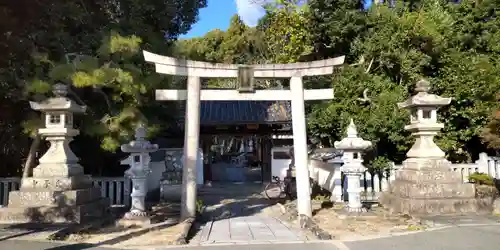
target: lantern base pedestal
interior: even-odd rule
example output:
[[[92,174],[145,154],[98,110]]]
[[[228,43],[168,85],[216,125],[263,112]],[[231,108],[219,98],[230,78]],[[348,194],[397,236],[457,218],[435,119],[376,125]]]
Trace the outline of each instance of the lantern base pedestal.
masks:
[[[403,162],[403,168],[396,172],[395,180],[390,183],[389,191],[384,192],[380,197],[380,201],[381,205],[393,213],[400,213],[412,215],[453,215],[473,213],[491,213],[492,205],[492,198],[476,198],[475,185],[463,182],[460,173],[450,171],[451,163],[445,159],[417,158],[411,158]]]
[[[147,212],[131,211],[125,214],[120,220],[118,220],[116,224],[119,226],[128,227],[132,226],[145,227],[150,225],[153,224],[151,217]]]
[[[0,208],[0,223],[5,224],[37,223],[66,224],[79,224],[86,223],[91,221],[100,220],[108,214],[109,200],[103,198],[82,204],[76,205],[72,204],[62,205],[29,206],[19,207],[11,206],[4,208]]]
[[[90,176],[85,175],[73,176],[53,176],[48,175],[28,178],[23,178],[21,182],[20,190],[10,192],[7,208],[0,208],[0,223],[51,223],[62,224],[85,223],[97,219],[101,219],[107,215],[109,206],[109,200],[101,197],[101,189],[92,187],[92,182]]]

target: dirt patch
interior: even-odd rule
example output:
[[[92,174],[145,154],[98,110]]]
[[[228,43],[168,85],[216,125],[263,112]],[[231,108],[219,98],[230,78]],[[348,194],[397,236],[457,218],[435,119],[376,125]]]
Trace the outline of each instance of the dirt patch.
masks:
[[[345,212],[344,204],[332,205],[330,206],[320,202],[313,202],[313,216],[312,221],[323,231],[336,239],[343,240],[354,239],[362,237],[378,235],[389,235],[395,233],[424,230],[429,226],[422,224],[420,220],[407,215],[392,215],[380,207],[371,208],[368,212],[357,214],[349,213]],[[285,212],[281,217],[293,223],[297,220],[296,202],[291,202],[283,205]]]
[[[93,244],[116,245],[129,241],[130,239],[137,238],[159,231],[166,230],[172,230],[177,227],[180,213],[179,212],[180,205],[170,203],[168,204],[161,204],[153,206],[149,214],[149,223],[133,225],[134,224],[128,225],[128,223],[120,223],[125,219],[122,219],[123,215],[114,215],[112,216],[118,219],[112,221],[105,226],[98,227],[94,227],[69,234],[65,239],[65,242],[72,242]]]
[[[398,232],[424,230],[425,226],[421,224],[419,220],[406,216],[393,216],[389,215],[381,208],[375,208],[364,214],[356,215],[346,214],[341,206],[325,209],[321,209],[312,217],[319,227],[332,235],[334,235],[336,239],[344,239],[354,237],[394,233]]]
[[[113,245],[113,247],[132,247],[136,248],[143,247],[148,247],[156,245],[178,245],[180,244],[177,240],[181,234],[183,234],[185,230],[182,224],[176,224],[176,225],[166,228],[149,232],[147,233]]]

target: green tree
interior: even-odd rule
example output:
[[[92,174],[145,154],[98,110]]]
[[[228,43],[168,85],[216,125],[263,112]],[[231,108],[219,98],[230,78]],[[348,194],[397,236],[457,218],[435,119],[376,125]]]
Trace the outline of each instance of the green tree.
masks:
[[[0,123],[1,129],[5,134],[1,138],[2,145],[9,145],[1,151],[0,156],[8,165],[6,174],[18,174],[20,163],[28,154],[29,143],[18,124],[25,120],[31,120],[25,124],[28,131],[33,131],[33,117],[39,116],[30,111],[26,104],[26,98],[37,98],[47,90],[47,84],[55,81],[70,71],[69,66],[81,67],[79,62],[74,65],[66,65],[65,59],[66,55],[88,55],[78,57],[90,62],[89,58],[98,58],[94,73],[102,73],[97,70],[106,66],[105,62],[114,62],[109,67],[122,70],[135,77],[139,75],[144,78],[152,72],[139,56],[126,56],[115,48],[118,53],[101,51],[103,37],[108,36],[113,29],[124,36],[119,38],[133,44],[138,39],[129,39],[131,35],[137,35],[142,42],[140,47],[160,53],[169,53],[171,44],[179,34],[186,33],[197,18],[198,9],[206,6],[206,0],[170,0],[166,1],[150,0],[146,1],[128,0],[111,1],[107,0],[91,1],[40,1],[34,2],[21,0],[0,6],[3,14],[0,23],[1,34],[0,39],[0,81],[2,92],[1,105],[10,107],[4,112],[7,122]],[[111,106],[110,120],[106,121],[110,128],[121,120],[115,117],[129,101],[118,98],[116,94],[107,92],[119,91],[114,87],[104,86],[100,83],[90,87],[81,88],[74,91],[84,102],[96,105],[90,105],[92,110],[108,110]],[[144,92],[144,87],[141,82],[138,86],[127,86],[124,92],[126,97],[141,104],[141,110],[144,114],[155,112],[158,105],[151,107],[150,101],[134,97],[131,93],[137,88]],[[105,138],[106,143],[102,144],[107,150],[117,146],[115,139],[122,137],[113,133],[112,140]],[[43,58],[31,59],[34,51],[44,55]],[[24,90],[33,93],[39,91],[36,95],[23,95]],[[27,79],[40,79],[39,85]],[[150,82],[146,91],[155,84]],[[132,69],[130,65],[134,65],[139,70]],[[107,53],[109,58],[100,58]],[[98,140],[103,139],[98,136],[93,136]],[[32,165],[29,160],[26,165]],[[125,87],[124,81],[120,86]],[[129,80],[129,84],[136,83]]]
[[[409,95],[415,81],[423,77],[430,79],[435,93],[453,98],[452,104],[440,113],[441,120],[445,123],[445,128],[438,139],[438,144],[447,152],[450,159],[456,161],[466,161],[479,150],[484,150],[479,138],[488,116],[498,104],[495,98],[499,84],[498,57],[497,44],[492,42],[498,35],[497,27],[498,22],[494,17],[498,10],[498,0],[477,2],[473,1],[464,1],[460,4],[429,1],[417,8],[400,3],[395,7],[380,5],[373,6],[365,15],[365,29],[358,33],[349,46],[351,50],[343,52],[351,58],[361,58],[356,67],[363,67],[366,73],[366,79],[358,72],[356,78],[351,78],[346,68],[332,85],[336,88],[337,98],[329,108],[357,106],[350,102],[349,96],[359,97],[364,89],[368,89],[372,100],[368,106],[372,110],[368,113],[352,108],[347,112],[352,116],[357,117],[362,131],[370,132],[364,136],[373,140],[378,140],[375,155],[385,155],[392,160],[400,160],[407,146],[408,139],[402,129],[407,119],[400,111],[394,111],[396,102]],[[322,14],[334,20],[342,20],[342,10]],[[388,106],[382,109],[376,109],[383,104]],[[377,100],[378,95],[386,98]],[[342,21],[335,21],[332,27]],[[344,84],[349,84],[349,88],[345,89]],[[390,92],[393,97],[387,99]],[[389,128],[392,133],[385,133]],[[348,81],[341,80],[347,76]],[[339,112],[327,115],[334,116]],[[324,27],[330,27],[327,22]]]

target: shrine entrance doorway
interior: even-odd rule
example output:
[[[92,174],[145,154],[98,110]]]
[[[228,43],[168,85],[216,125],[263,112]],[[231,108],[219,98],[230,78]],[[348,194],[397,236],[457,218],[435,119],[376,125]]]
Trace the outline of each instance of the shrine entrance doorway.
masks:
[[[202,113],[200,119],[200,144],[204,154],[204,179],[205,183],[221,182],[226,183],[259,183],[271,181],[271,158],[272,136],[281,133],[291,133],[290,125],[291,121],[290,102],[254,101],[201,101]],[[222,110],[227,112],[218,112]]]

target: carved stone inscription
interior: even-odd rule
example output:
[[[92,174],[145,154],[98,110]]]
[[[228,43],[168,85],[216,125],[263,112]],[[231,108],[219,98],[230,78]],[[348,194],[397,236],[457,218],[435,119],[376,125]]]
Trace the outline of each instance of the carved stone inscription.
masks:
[[[21,193],[19,198],[20,198],[21,201],[28,201],[33,204],[37,204],[44,203],[47,201],[52,201],[53,198],[51,193],[49,192],[29,192],[24,193]]]
[[[82,188],[88,180],[77,178],[79,179],[63,178],[49,178],[45,179],[39,178],[33,178],[29,180],[24,180],[21,185],[22,188],[38,189],[40,188],[45,189],[57,190],[66,189]]]

